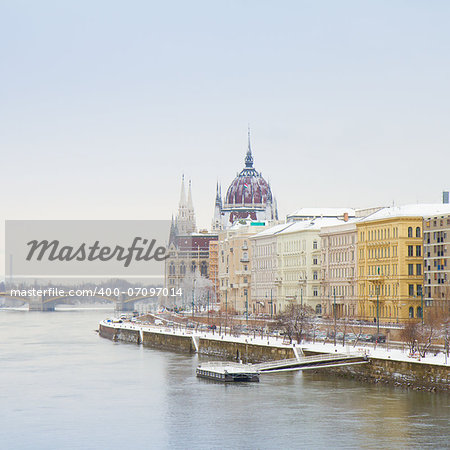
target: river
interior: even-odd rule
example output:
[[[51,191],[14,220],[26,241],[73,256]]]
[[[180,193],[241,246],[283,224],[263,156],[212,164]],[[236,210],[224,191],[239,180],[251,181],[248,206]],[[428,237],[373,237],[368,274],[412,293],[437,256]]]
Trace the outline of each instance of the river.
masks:
[[[117,343],[99,337],[96,331],[99,320],[113,313],[105,310],[68,310],[44,313],[22,311],[0,310],[0,448],[8,449],[182,449],[396,448],[448,448],[450,436],[450,398],[448,394],[407,391],[403,389],[372,385],[310,373],[263,374],[260,383],[226,385],[196,378],[195,373],[198,356],[155,350],[133,344]]]

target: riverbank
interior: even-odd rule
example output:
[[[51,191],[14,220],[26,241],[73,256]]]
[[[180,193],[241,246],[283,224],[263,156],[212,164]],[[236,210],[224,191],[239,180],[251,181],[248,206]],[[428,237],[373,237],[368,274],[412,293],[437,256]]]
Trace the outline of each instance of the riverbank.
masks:
[[[353,353],[357,351],[364,353],[370,357],[370,364],[321,369],[340,377],[352,378],[373,383],[384,383],[418,390],[441,391],[450,391],[450,366],[443,355],[430,355],[420,360],[410,358],[401,350],[365,347],[359,345],[355,347],[320,343],[286,344],[280,339],[274,337],[246,336],[231,336],[209,331],[198,332],[187,329],[175,329],[162,326],[140,325],[128,322],[114,323],[105,320],[99,323],[99,332],[100,336],[114,340],[134,343],[155,348],[193,353],[226,359],[254,363],[299,357],[303,353],[307,355],[333,353]]]

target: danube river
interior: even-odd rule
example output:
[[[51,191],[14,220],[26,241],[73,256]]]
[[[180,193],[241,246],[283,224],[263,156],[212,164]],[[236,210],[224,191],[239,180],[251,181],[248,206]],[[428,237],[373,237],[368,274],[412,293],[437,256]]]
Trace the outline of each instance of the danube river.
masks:
[[[308,373],[263,374],[260,383],[226,385],[195,378],[197,356],[147,349],[134,344],[116,343],[99,337],[96,331],[99,321],[113,312],[95,310],[75,311],[59,311],[47,313],[0,310],[0,446],[4,449],[141,449],[164,448],[188,449],[363,448],[448,448],[450,435],[450,398],[448,394],[425,393],[372,385]]]

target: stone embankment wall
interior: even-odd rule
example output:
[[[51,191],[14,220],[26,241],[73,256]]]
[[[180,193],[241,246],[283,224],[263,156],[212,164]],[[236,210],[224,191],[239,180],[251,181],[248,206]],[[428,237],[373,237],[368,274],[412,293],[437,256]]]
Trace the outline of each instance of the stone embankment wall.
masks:
[[[171,334],[155,333],[148,331],[143,331],[143,340],[142,345],[162,349],[192,353],[195,353],[195,348],[192,337],[188,335],[186,336],[175,335]]]
[[[124,329],[109,327],[103,325],[99,325],[99,332],[100,336],[113,340],[117,340],[134,343],[140,343],[140,335],[139,330],[134,330]]]
[[[406,387],[418,390],[439,391],[450,391],[450,368],[446,366],[431,365],[422,363],[379,359],[371,358],[369,363],[365,364],[319,369],[321,373],[328,373],[336,376],[355,379],[373,383],[380,383]],[[252,363],[274,360],[294,358],[295,354],[292,347],[278,347],[242,342],[235,342],[197,337],[198,354],[213,356],[223,359],[236,360]],[[196,349],[192,335],[177,335],[146,331],[141,334],[139,330],[115,328],[100,324],[99,332],[101,336],[109,339],[135,343],[141,343],[145,346],[167,350],[195,353]],[[304,351],[306,356],[320,353]]]
[[[378,359],[371,357],[369,363],[365,364],[345,366],[333,368],[320,369],[320,373],[328,373],[336,376],[374,383],[386,384],[405,387],[417,390],[438,391],[450,391],[450,368],[445,366],[433,365],[416,362],[412,362]],[[313,355],[318,353],[304,351],[306,355]]]
[[[290,347],[283,348],[266,345],[260,345],[249,343],[233,342],[222,340],[213,340],[205,338],[200,338],[199,345],[199,354],[214,356],[230,360],[241,360],[244,362],[255,363],[276,360],[294,358],[295,356],[292,348]]]

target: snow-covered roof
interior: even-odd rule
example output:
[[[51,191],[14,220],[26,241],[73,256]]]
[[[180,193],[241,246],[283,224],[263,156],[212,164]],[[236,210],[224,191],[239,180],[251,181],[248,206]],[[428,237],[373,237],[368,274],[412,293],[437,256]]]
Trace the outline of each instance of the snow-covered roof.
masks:
[[[450,204],[408,204],[410,205],[395,206],[384,208],[372,214],[361,220],[363,222],[387,219],[398,217],[429,217],[444,214],[450,214]]]
[[[291,226],[280,232],[279,234],[285,234],[297,232],[302,231],[319,230],[323,227],[327,226],[331,226],[340,224],[345,223],[343,220],[335,218],[316,218],[318,219],[300,221],[291,223]]]
[[[356,230],[356,223],[360,222],[363,218],[352,218],[347,221],[339,220],[340,223],[321,227],[321,232],[324,233],[345,232],[349,231]]]
[[[289,222],[291,223],[287,223],[276,225],[265,230],[253,236],[252,235],[252,239],[255,239],[269,236],[274,235],[280,232],[293,225],[293,222]]]
[[[331,207],[329,208],[313,207],[310,208],[302,208],[292,213],[287,216],[288,218],[303,217],[307,218],[322,217],[326,217],[330,218],[343,216],[347,212],[350,218],[355,216],[355,210],[351,208],[337,208]]]

